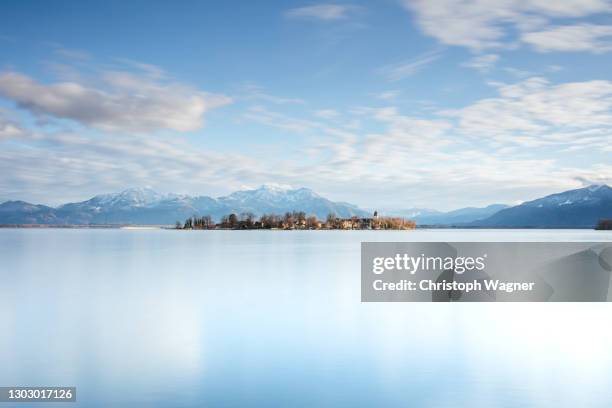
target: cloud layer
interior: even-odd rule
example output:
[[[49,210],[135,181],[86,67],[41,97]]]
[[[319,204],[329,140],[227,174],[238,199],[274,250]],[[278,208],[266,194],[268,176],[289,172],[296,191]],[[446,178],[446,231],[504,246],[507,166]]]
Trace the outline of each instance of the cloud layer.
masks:
[[[93,194],[146,185],[162,191],[198,194],[225,194],[242,186],[273,182],[310,187],[335,200],[347,200],[369,208],[427,206],[441,209],[531,198],[577,186],[585,182],[612,182],[612,80],[591,80],[593,72],[603,73],[595,63],[610,58],[612,29],[604,17],[611,16],[610,0],[525,1],[521,0],[479,0],[406,0],[401,3],[412,13],[419,31],[442,45],[432,45],[417,32],[409,42],[391,43],[399,31],[369,32],[379,10],[342,3],[310,3],[284,12],[275,10],[275,18],[286,18],[283,28],[302,19],[321,23],[300,25],[287,40],[311,30],[323,31],[326,40],[335,29],[352,24],[358,13],[364,29],[342,48],[311,41],[295,54],[313,56],[307,64],[275,49],[275,57],[258,47],[266,66],[263,74],[246,63],[241,78],[220,80],[216,85],[230,90],[234,98],[210,93],[172,78],[159,67],[123,59],[99,64],[93,54],[55,46],[52,67],[57,79],[32,77],[14,69],[0,74],[0,139],[0,200],[19,198],[48,203],[84,199]],[[544,55],[548,52],[587,52],[588,68],[568,65],[569,57]],[[205,119],[213,123],[196,138],[190,133],[202,127]],[[390,13],[400,12],[399,27],[406,13],[392,1]],[[224,113],[211,117],[210,110],[232,103]],[[462,66],[485,74],[488,82],[466,70]],[[274,67],[277,55],[287,66]],[[414,50],[434,49],[418,56]]]
[[[148,185],[160,190],[190,193],[223,194],[242,186],[272,182],[311,187],[333,199],[353,201],[363,206],[409,207],[423,205],[442,209],[495,202],[512,202],[516,197],[527,198],[578,186],[586,180],[611,183],[612,165],[604,159],[609,155],[612,138],[612,81],[590,81],[554,84],[544,78],[534,77],[513,84],[499,85],[495,97],[481,99],[458,109],[438,111],[428,117],[404,113],[400,107],[356,107],[348,111],[316,109],[307,118],[256,106],[247,110],[242,119],[293,134],[292,142],[251,151],[222,153],[195,146],[182,136],[166,137],[157,135],[107,134],[102,137],[76,131],[48,132],[27,131],[6,119],[0,121],[3,147],[0,151],[0,173],[10,176],[0,179],[0,189],[7,198],[25,198],[50,203],[50,190],[62,195],[57,201],[82,199],[95,193],[118,190],[131,186]],[[585,158],[586,162],[573,163],[563,157]],[[364,127],[351,126],[356,120]],[[68,197],[65,191],[79,193]],[[452,203],[443,198],[453,196]],[[271,104],[281,109],[286,105]]]
[[[345,19],[358,9],[356,6],[344,4],[333,4],[320,4],[295,8],[286,11],[285,15],[290,18],[313,19],[311,20],[329,21]]]

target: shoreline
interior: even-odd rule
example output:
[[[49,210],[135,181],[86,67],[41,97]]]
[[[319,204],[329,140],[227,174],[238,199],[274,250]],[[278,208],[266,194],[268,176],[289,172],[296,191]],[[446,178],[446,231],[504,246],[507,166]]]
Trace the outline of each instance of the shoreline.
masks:
[[[109,224],[99,224],[83,225],[77,224],[63,225],[41,224],[1,224],[0,229],[101,229],[134,230],[163,230],[186,231],[404,231],[427,230],[582,230],[609,231],[604,229],[598,229],[594,227],[579,227],[575,226],[555,227],[530,227],[526,226],[516,227],[486,227],[464,226],[436,226],[428,225],[418,226],[412,229],[349,229],[335,228],[327,229],[323,228],[317,229],[293,229],[271,228],[248,228],[243,229],[233,228],[189,229],[178,229],[174,226],[170,225]]]

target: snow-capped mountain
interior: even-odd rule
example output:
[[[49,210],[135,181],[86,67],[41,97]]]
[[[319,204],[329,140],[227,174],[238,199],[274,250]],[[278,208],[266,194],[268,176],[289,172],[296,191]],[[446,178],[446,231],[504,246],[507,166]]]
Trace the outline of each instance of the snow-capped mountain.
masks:
[[[303,211],[323,219],[330,213],[335,213],[338,217],[367,216],[367,212],[351,204],[333,202],[306,188],[293,189],[272,185],[264,185],[257,189],[234,192],[230,195],[216,198],[205,196],[192,196],[172,194],[160,194],[151,189],[129,189],[119,193],[98,195],[86,201],[65,204],[55,208],[21,202],[10,201],[0,205],[0,224],[172,224],[176,221],[182,221],[191,216],[209,215],[215,220],[219,220],[224,214],[252,212],[257,216],[267,213],[282,214],[289,211]]]
[[[274,185],[264,185],[257,189],[241,191],[216,199],[232,212],[252,212],[258,215],[269,213],[281,214],[286,212],[296,210],[303,211],[323,219],[331,212],[340,217],[347,218],[355,215],[360,216],[368,216],[367,212],[349,203],[333,202],[306,188],[293,189]]]
[[[135,188],[122,191],[121,193],[97,195],[88,200],[77,203],[71,203],[60,206],[58,209],[74,210],[79,209],[97,211],[114,209],[115,210],[135,208],[150,207],[155,205],[169,197],[160,194],[149,188]]]
[[[104,206],[117,208],[138,207],[145,207],[153,205],[169,197],[160,194],[149,188],[138,188],[126,190],[118,194],[109,194],[97,196],[90,200],[91,201],[100,205]]]
[[[559,228],[567,227],[578,228],[590,228],[596,225],[600,219],[612,219],[612,188],[606,185],[592,185],[587,187],[550,195],[536,200],[526,202],[510,208],[504,209],[485,219],[471,223],[475,226],[502,227],[526,227]]]

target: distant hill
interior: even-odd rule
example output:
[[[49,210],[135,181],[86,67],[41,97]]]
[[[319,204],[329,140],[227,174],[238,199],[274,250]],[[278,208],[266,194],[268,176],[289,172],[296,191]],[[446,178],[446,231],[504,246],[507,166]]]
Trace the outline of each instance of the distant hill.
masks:
[[[182,221],[194,215],[209,215],[215,220],[219,220],[225,214],[251,212],[258,216],[267,213],[283,214],[288,211],[303,211],[323,219],[331,212],[340,217],[347,218],[353,216],[369,216],[368,212],[348,203],[331,201],[306,188],[289,189],[265,185],[257,189],[236,192],[224,197],[193,196],[173,194],[160,194],[150,189],[129,189],[119,193],[99,195],[82,202],[64,204],[55,208],[18,201],[10,201],[0,204],[0,224],[172,224],[178,220]]]
[[[444,212],[433,209],[421,208],[411,208],[407,209],[381,209],[380,214],[388,216],[402,217],[414,220],[421,218],[440,215],[444,215]]]
[[[59,222],[53,208],[48,206],[31,204],[23,201],[8,201],[0,204],[0,224],[53,224]]]
[[[423,210],[415,209],[402,212],[407,217],[416,221],[418,225],[454,226],[460,226],[478,220],[486,218],[509,206],[502,204],[493,204],[483,208],[473,207],[468,207],[446,212],[441,212],[433,210]]]
[[[513,228],[525,227],[536,228],[593,228],[600,219],[612,219],[612,188],[606,185],[592,185],[587,187],[554,194],[499,211],[487,218],[470,223],[471,226]]]

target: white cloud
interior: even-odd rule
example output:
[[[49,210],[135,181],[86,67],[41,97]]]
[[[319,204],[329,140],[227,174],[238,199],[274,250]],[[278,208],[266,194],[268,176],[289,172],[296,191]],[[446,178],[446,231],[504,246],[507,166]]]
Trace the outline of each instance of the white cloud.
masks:
[[[521,0],[499,0],[493,3],[487,0],[404,0],[403,3],[406,8],[414,12],[418,25],[424,33],[447,45],[461,46],[480,51],[488,48],[511,47],[516,40],[511,36],[513,32],[526,33],[540,31],[548,27],[551,20],[560,19],[580,18],[599,13],[608,13],[612,11],[611,2],[607,0],[568,0],[560,1],[538,0],[525,1]]]
[[[483,73],[489,72],[495,65],[500,58],[498,54],[485,54],[479,55],[474,57],[470,60],[462,64],[462,66],[475,69]]]
[[[489,1],[440,0],[417,0],[413,1],[404,1],[405,6],[412,10],[416,15],[418,25],[424,33],[435,38],[444,44],[468,47],[474,49],[482,49],[501,45],[500,40],[505,34],[503,29],[497,24],[510,20],[515,17],[515,13],[509,5],[513,2],[503,1],[498,2],[493,6]]]
[[[424,53],[413,59],[398,63],[387,65],[380,68],[380,72],[390,81],[396,81],[404,79],[415,74],[441,57],[441,52],[437,51]]]
[[[307,6],[290,9],[285,14],[287,17],[294,18],[310,19],[326,21],[330,21],[344,19],[348,18],[351,14],[359,8],[355,6],[343,4],[319,4],[317,5]]]
[[[596,53],[603,53],[612,50],[612,26],[588,24],[581,24],[579,25],[557,26],[540,31],[523,33],[521,37],[522,41],[533,46],[538,52],[569,51],[582,51]]]
[[[100,72],[99,83],[61,82],[50,84],[40,83],[25,75],[15,72],[5,72],[0,74],[0,96],[12,100],[20,107],[38,116],[73,120],[84,125],[108,131],[129,132],[145,132],[166,129],[178,131],[187,131],[200,128],[203,124],[203,115],[209,110],[229,103],[231,99],[225,96],[209,94],[179,83],[159,81],[146,75],[138,76],[132,73],[117,71]]]

